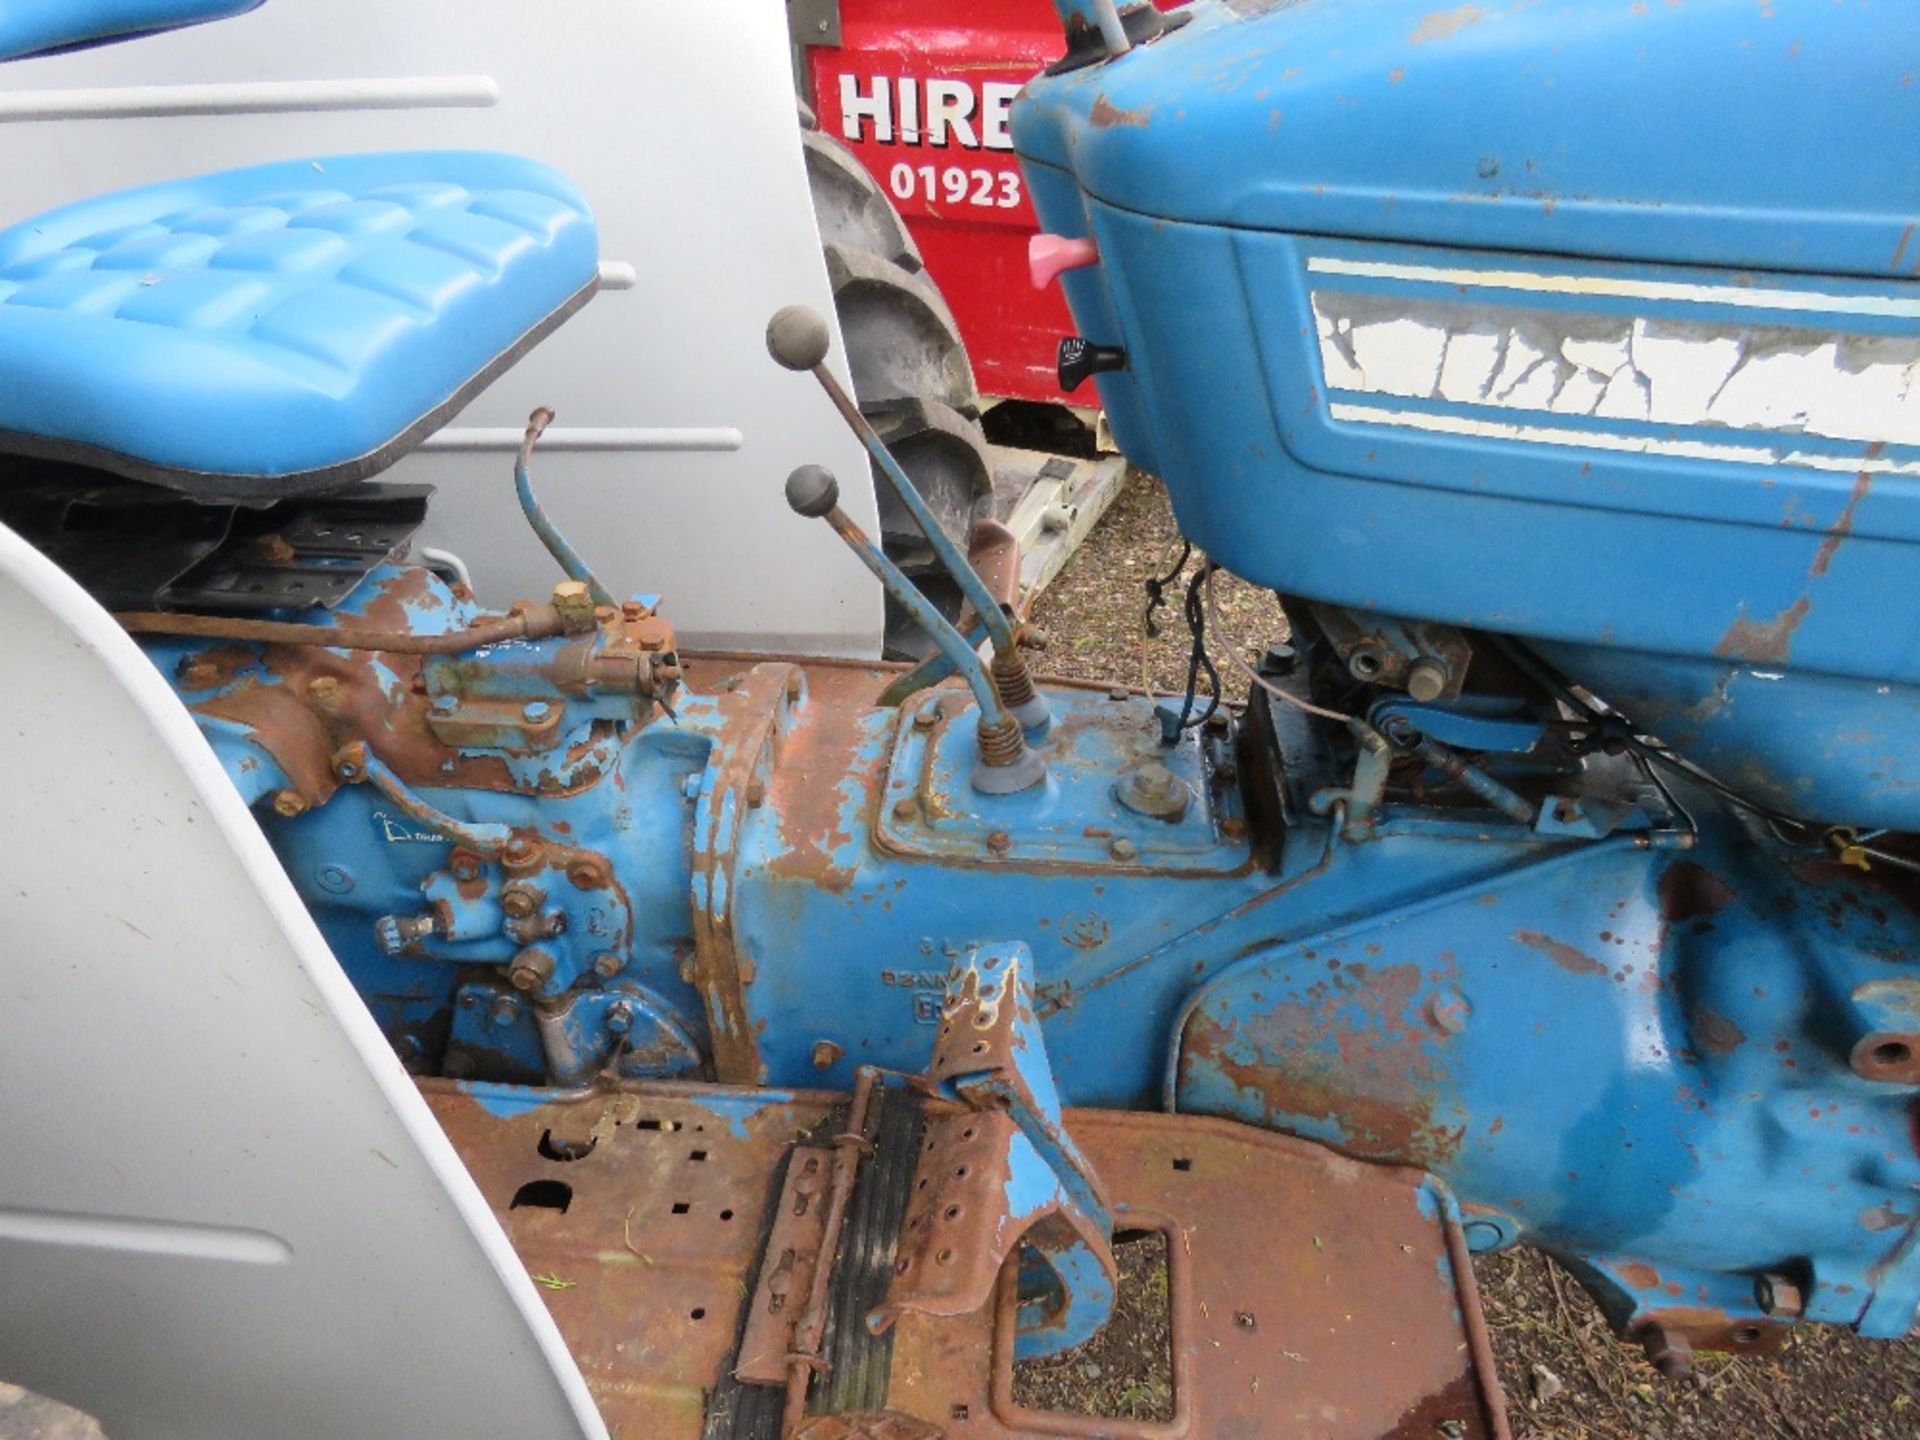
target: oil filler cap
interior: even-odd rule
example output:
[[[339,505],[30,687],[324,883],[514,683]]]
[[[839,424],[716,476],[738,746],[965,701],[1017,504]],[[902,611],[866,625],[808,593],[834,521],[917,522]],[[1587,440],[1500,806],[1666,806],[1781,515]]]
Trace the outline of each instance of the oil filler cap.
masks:
[[[1092,375],[1125,369],[1128,363],[1126,351],[1120,347],[1099,345],[1077,336],[1070,336],[1060,340],[1057,355],[1057,368],[1059,383],[1063,392],[1072,392],[1087,378]]]

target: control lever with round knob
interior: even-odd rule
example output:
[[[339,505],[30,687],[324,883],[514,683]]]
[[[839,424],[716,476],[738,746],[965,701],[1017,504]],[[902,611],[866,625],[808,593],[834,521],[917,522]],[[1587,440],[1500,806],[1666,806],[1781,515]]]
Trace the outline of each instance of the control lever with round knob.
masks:
[[[987,794],[1006,794],[1026,790],[1045,780],[1045,764],[1026,743],[1023,727],[1005,705],[991,675],[966,640],[839,506],[838,479],[823,466],[811,464],[798,467],[786,478],[785,495],[790,508],[803,517],[824,519],[886,589],[929,634],[973,690],[979,713],[977,732],[980,757],[972,775],[973,788]]]
[[[945,532],[919,492],[834,375],[824,366],[832,341],[824,316],[806,306],[788,306],[775,313],[766,329],[768,353],[784,368],[813,375],[914,519],[935,554],[986,627],[994,649],[992,676],[1008,711],[1026,732],[1042,732],[1050,720],[1047,704],[1034,688],[1011,620],[966,557]],[[906,606],[922,624],[922,606]]]

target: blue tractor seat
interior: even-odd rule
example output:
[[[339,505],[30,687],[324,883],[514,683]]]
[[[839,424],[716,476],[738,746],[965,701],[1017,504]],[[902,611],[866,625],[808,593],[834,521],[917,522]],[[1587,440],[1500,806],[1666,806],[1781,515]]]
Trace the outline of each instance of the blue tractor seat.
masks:
[[[558,173],[527,159],[486,152],[371,153],[278,163],[168,182],[87,199],[0,231],[0,453],[73,462],[209,499],[259,502],[334,489],[377,473],[442,424],[591,295],[597,282],[598,236],[583,197]]]
[[[21,58],[56,50],[75,48],[192,25],[236,15],[256,7],[263,0],[0,0],[0,60]]]

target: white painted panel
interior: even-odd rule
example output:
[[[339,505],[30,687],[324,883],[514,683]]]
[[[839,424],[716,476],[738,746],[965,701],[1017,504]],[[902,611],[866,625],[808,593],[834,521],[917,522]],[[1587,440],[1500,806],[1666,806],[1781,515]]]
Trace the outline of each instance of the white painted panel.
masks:
[[[0,753],[0,826],[15,839],[0,900],[0,1375],[97,1414],[114,1440],[364,1440],[378,1436],[603,1436],[605,1432],[553,1322],[486,1204],[336,962],[189,715],[130,639],[52,564],[0,527],[0,687],[16,698]]]
[[[782,0],[566,0],[270,0],[243,17],[95,50],[8,64],[0,73],[0,225],[90,194],[172,176],[306,154],[415,147],[495,148],[529,155],[567,172],[585,191],[602,226],[603,273],[615,283],[459,416],[454,437],[401,463],[389,476],[441,486],[427,538],[469,562],[485,599],[498,603],[549,589],[556,572],[512,504],[511,452],[530,409],[550,404],[561,420],[535,470],[543,502],[617,590],[658,593],[689,644],[876,655],[883,612],[878,588],[825,527],[790,515],[780,493],[789,469],[812,460],[837,470],[849,510],[872,529],[875,508],[863,455],[811,382],[774,368],[762,348],[765,318],[787,302],[832,311],[799,148]],[[599,435],[601,443],[563,443],[567,435]]]

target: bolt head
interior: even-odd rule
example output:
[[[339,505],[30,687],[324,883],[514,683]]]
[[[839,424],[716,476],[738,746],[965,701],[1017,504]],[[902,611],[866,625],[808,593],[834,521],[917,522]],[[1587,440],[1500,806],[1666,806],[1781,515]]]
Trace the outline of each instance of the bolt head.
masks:
[[[1119,861],[1131,861],[1137,858],[1138,852],[1137,846],[1133,840],[1124,836],[1114,837],[1109,846],[1109,853],[1112,858]]]
[[[592,967],[596,975],[602,978],[610,978],[618,974],[625,967],[621,957],[611,952],[603,952],[595,957]]]
[[[490,1023],[495,1026],[505,1026],[513,1023],[519,1017],[519,1003],[511,996],[501,996],[494,1001],[489,1014]]]
[[[936,707],[929,707],[921,710],[916,713],[913,720],[914,727],[921,730],[928,730],[933,728],[937,722]]]
[[[1011,837],[1007,832],[997,830],[990,833],[986,842],[988,850],[995,855],[1004,855],[1010,850],[1012,842]]]
[[[609,1006],[605,1019],[605,1028],[612,1034],[622,1034],[631,1030],[634,1019],[634,1008],[629,1001],[621,1000]]]
[[[276,792],[273,798],[273,808],[278,815],[287,818],[297,817],[308,809],[308,801],[298,790],[287,788]]]
[[[527,703],[523,708],[523,718],[529,723],[537,724],[544,723],[552,713],[552,708],[547,702],[535,700]]]
[[[1445,691],[1449,679],[1446,667],[1438,660],[1428,657],[1417,660],[1408,671],[1406,686],[1409,696],[1419,702],[1425,703],[1438,699]]]
[[[903,822],[910,822],[917,818],[919,811],[916,801],[911,798],[903,798],[895,802],[892,808],[892,813],[895,820]]]

